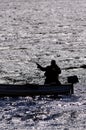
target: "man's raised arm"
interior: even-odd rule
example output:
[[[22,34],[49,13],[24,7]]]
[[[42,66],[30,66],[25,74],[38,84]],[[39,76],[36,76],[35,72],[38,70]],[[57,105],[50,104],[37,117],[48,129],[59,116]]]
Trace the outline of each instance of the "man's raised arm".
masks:
[[[43,67],[37,63],[36,62],[37,68],[38,68],[43,71],[46,71],[46,69],[47,68]]]

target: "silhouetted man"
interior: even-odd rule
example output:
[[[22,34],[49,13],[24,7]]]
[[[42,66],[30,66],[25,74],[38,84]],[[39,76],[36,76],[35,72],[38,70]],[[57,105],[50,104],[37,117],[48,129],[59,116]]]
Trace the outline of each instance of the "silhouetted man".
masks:
[[[43,67],[37,63],[37,67],[42,71],[45,71],[45,74],[44,74],[46,78],[45,80],[45,84],[59,84],[57,85],[61,84],[59,80],[58,81],[59,75],[60,73],[61,75],[61,70],[57,65],[55,60],[51,60],[51,65],[46,67]]]

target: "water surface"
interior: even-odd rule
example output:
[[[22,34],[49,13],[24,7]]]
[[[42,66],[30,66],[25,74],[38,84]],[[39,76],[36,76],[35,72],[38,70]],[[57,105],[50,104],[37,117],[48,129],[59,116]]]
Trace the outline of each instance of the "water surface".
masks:
[[[67,76],[73,75],[77,75],[79,79],[79,83],[75,85],[75,94],[71,97],[64,97],[60,99],[49,99],[45,97],[41,98],[37,97],[34,99],[30,97],[8,98],[10,97],[0,98],[0,129],[5,130],[25,130],[29,129],[36,130],[43,130],[45,129],[50,130],[54,129],[55,130],[86,130],[86,78],[85,69],[79,68],[80,69],[65,70],[66,67],[80,66],[81,65],[86,64],[86,44],[85,46],[86,38],[86,1],[84,0],[24,0],[4,0],[2,1],[0,0],[0,83],[26,83],[26,82],[44,84],[44,78],[43,73],[38,70],[35,62],[37,62],[44,66],[49,65],[52,58],[56,59],[57,63],[62,69],[62,73],[60,76],[60,80],[62,83],[67,82]]]

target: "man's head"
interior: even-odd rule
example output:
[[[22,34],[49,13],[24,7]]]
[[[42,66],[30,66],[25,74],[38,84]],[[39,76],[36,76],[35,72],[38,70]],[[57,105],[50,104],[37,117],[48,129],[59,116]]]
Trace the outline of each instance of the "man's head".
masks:
[[[51,60],[51,65],[55,65],[56,63],[56,61],[55,60]]]

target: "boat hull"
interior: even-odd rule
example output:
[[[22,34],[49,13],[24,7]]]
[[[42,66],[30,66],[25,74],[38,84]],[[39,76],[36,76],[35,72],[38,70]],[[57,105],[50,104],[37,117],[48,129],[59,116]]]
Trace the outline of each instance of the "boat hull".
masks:
[[[67,95],[71,94],[70,95],[74,93],[73,86],[72,84],[58,85],[59,86],[55,85],[44,85],[30,84],[16,85],[10,84],[6,85],[8,84],[0,84],[0,96],[13,96],[11,97],[16,96],[29,96],[44,95]]]

